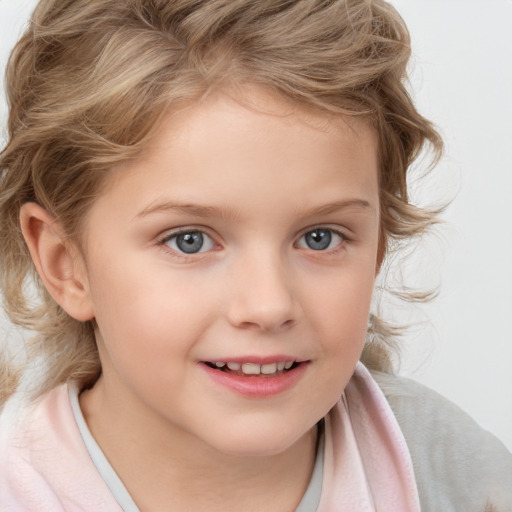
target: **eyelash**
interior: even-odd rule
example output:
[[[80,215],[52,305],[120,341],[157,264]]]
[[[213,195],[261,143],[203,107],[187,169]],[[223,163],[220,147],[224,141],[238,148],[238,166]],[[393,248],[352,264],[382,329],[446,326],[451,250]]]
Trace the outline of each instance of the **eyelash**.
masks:
[[[309,228],[300,236],[298,240],[294,245],[297,247],[312,251],[319,254],[333,254],[340,250],[345,244],[351,241],[349,237],[345,234],[338,230],[329,227],[323,226],[316,226],[312,228]],[[332,235],[338,236],[340,240],[335,247],[322,249],[314,249],[311,247],[300,247],[299,244],[301,240],[309,234],[316,232],[321,232],[321,231],[329,233],[329,245],[332,240]]]
[[[185,228],[181,228],[164,236],[158,241],[158,245],[168,252],[179,258],[186,259],[190,259],[200,254],[210,251],[217,245],[212,237],[202,228],[189,227]],[[201,250],[197,252],[186,253],[178,248],[177,249],[173,248],[168,245],[172,240],[177,240],[180,235],[186,235],[188,234],[200,234],[202,238],[206,238],[211,241],[212,248],[205,250]]]
[[[167,234],[158,241],[158,245],[174,256],[179,258],[188,260],[192,259],[198,255],[209,252],[214,249],[218,245],[213,238],[203,228],[195,227],[186,227]],[[329,227],[317,226],[308,229],[302,233],[298,239],[294,244],[294,247],[308,250],[318,254],[333,254],[340,250],[347,243],[352,240],[345,234],[338,230]],[[198,234],[210,240],[212,247],[205,250],[200,250],[197,252],[186,253],[178,248],[169,247],[168,243],[173,240],[177,240],[180,235],[186,235],[189,234]],[[316,232],[324,231],[329,233],[330,237],[329,244],[332,240],[332,235],[339,237],[340,241],[335,247],[327,249],[314,249],[310,247],[299,246],[300,241],[309,234]]]

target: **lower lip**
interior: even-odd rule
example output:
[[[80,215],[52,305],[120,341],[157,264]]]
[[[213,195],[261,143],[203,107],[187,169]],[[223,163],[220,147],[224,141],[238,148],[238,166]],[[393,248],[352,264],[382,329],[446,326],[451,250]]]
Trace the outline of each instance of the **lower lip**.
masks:
[[[307,362],[303,362],[295,368],[272,377],[266,376],[256,376],[252,375],[246,376],[240,376],[214,369],[203,363],[200,364],[201,368],[217,383],[229,389],[234,392],[248,397],[257,398],[264,398],[274,396],[282,393],[293,387],[303,376],[307,366]]]

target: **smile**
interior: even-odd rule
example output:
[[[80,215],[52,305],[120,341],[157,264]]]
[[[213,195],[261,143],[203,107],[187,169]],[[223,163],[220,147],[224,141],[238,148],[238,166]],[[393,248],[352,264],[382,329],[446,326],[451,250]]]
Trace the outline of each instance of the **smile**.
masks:
[[[205,363],[210,367],[227,373],[231,373],[237,375],[253,375],[276,376],[296,367],[299,363],[292,361],[283,361],[263,364],[259,364],[247,362],[229,362],[220,361],[213,363]]]
[[[224,388],[237,394],[252,398],[266,398],[280,394],[294,387],[308,371],[311,360],[295,360],[288,356],[273,359],[270,357],[266,358],[248,357],[235,360],[220,360],[201,361],[199,366],[212,381]]]

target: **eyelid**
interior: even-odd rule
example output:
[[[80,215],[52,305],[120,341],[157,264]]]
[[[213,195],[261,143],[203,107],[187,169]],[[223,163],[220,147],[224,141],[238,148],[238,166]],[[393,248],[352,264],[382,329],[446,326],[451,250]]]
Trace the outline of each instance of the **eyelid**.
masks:
[[[157,238],[157,245],[163,248],[166,252],[171,253],[175,256],[182,259],[190,259],[195,257],[202,256],[220,246],[220,244],[216,241],[216,237],[211,234],[208,229],[202,226],[180,226],[180,227],[168,230],[163,234]],[[210,239],[213,247],[209,249],[195,253],[187,253],[174,249],[168,245],[169,241],[177,237],[181,234],[186,234],[188,233],[201,233],[206,238]]]
[[[317,230],[327,230],[340,236],[343,240],[348,241],[352,241],[352,235],[349,234],[350,230],[347,228],[343,228],[339,226],[335,226],[327,224],[319,224],[317,225],[313,225],[302,230],[298,233],[297,240],[298,240],[308,233]]]
[[[340,227],[334,227],[327,225],[321,225],[315,225],[307,228],[302,231],[297,238],[294,246],[300,249],[303,249],[313,251],[316,253],[329,253],[335,251],[344,246],[353,239],[345,233]],[[329,231],[333,234],[340,237],[340,243],[333,247],[323,250],[316,250],[312,248],[305,245],[298,245],[307,234],[317,230],[322,230]]]
[[[163,243],[173,237],[178,236],[181,234],[196,232],[201,233],[213,239],[218,237],[212,234],[210,229],[204,226],[198,225],[188,225],[184,226],[180,226],[175,228],[171,228],[167,229],[157,236],[158,243]]]

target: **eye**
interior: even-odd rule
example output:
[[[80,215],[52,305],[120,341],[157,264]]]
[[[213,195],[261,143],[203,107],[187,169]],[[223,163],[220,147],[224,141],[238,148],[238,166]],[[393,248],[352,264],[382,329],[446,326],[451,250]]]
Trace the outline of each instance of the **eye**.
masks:
[[[215,243],[208,235],[203,232],[195,230],[190,231],[183,231],[171,235],[165,238],[162,242],[162,244],[167,246],[175,251],[186,254],[195,254],[207,251],[213,249]]]
[[[325,228],[317,228],[307,232],[300,238],[297,244],[298,247],[311,249],[317,251],[323,251],[334,248],[340,245],[345,239],[341,234],[331,229]]]

